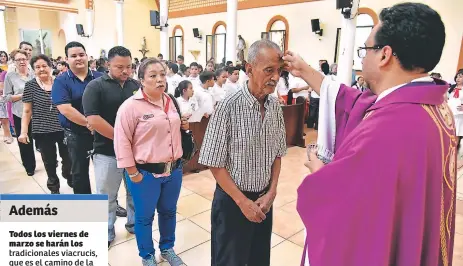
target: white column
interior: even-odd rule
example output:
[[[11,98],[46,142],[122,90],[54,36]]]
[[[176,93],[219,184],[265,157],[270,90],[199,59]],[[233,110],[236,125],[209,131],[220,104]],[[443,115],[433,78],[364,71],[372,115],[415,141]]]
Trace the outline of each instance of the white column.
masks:
[[[161,26],[160,35],[160,53],[162,54],[165,59],[169,58],[169,44],[168,27],[164,27],[168,20],[168,10],[169,0],[160,0],[160,22]],[[170,60],[176,60],[174,59],[176,58],[172,59]]]
[[[227,0],[227,17],[226,40],[226,60],[231,62],[236,63],[237,53],[236,47],[237,45],[237,14],[238,0]]]
[[[6,38],[7,38],[6,34],[5,15],[5,8],[4,6],[0,6],[0,50],[3,51],[9,51],[7,48],[7,42]]]
[[[355,15],[357,12],[360,0],[353,0],[353,7],[351,11],[351,18],[346,19],[342,16],[341,40],[340,45],[340,56],[338,62],[337,77],[337,81],[346,84],[350,85],[352,81],[353,60],[354,52],[355,40],[357,20]],[[355,16],[353,19],[352,16]]]
[[[124,0],[117,0],[115,1],[116,5],[116,23],[117,41],[117,45],[122,46],[124,45],[124,28],[123,30],[124,25],[124,21],[123,4]]]
[[[88,54],[93,56],[95,54],[93,42],[94,21],[94,10],[92,9],[87,9],[86,12],[86,21],[85,34],[88,36],[86,48]]]

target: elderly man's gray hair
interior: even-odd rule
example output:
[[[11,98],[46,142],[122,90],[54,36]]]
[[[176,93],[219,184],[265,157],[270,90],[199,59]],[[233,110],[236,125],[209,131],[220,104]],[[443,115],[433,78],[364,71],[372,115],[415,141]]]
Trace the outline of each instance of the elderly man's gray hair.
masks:
[[[282,52],[279,46],[275,43],[269,40],[263,39],[257,41],[253,43],[249,49],[248,54],[248,63],[252,64],[256,64],[256,59],[261,49],[266,48],[274,49],[282,53]]]

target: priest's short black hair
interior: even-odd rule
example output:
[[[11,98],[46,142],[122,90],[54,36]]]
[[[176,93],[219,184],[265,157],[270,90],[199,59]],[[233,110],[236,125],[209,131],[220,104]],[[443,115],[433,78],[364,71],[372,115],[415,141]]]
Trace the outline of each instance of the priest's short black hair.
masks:
[[[406,70],[412,71],[421,69],[423,73],[431,71],[438,63],[441,57],[446,38],[445,27],[440,15],[429,6],[421,3],[401,3],[388,8],[383,9],[380,14],[381,25],[376,34],[375,39],[375,45],[385,45],[390,46],[400,62],[401,66]]]

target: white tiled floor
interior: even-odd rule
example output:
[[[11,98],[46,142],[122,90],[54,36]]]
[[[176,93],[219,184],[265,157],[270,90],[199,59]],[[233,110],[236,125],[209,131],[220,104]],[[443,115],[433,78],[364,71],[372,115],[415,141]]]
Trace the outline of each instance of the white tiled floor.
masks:
[[[204,171],[197,174],[191,174],[184,176],[182,189],[178,205],[176,240],[175,250],[188,266],[205,266],[210,265],[211,238],[210,233],[210,214],[211,204],[215,183],[210,171]],[[274,203],[274,221],[272,239],[271,266],[298,266],[300,262],[304,241],[303,225],[296,211],[296,190],[302,179],[309,172],[302,164],[305,157],[305,150],[297,147],[291,147],[284,159],[278,190],[278,195]],[[28,177],[21,166],[18,145],[14,143],[10,145],[0,144],[0,193],[49,193],[46,184],[46,174],[39,154],[37,152],[37,171],[33,177]],[[116,238],[109,252],[109,265],[114,266],[141,265],[135,240],[133,235],[127,233],[124,226],[126,218],[119,218],[116,223]],[[463,200],[463,183],[460,178],[457,186],[460,200],[457,204],[455,249],[454,247],[454,266],[463,266]],[[153,226],[153,237],[156,247],[159,234],[156,216]],[[125,191],[122,185],[119,194],[119,203],[125,207]],[[63,179],[61,193],[73,193]],[[94,188],[94,180],[93,167],[91,167],[91,183]],[[307,138],[314,138],[314,132],[308,132]],[[167,266],[166,261],[159,265]]]

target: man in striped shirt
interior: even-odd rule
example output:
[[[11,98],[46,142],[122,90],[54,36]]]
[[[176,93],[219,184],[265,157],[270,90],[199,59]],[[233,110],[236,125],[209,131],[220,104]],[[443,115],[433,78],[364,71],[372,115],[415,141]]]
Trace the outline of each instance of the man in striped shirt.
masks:
[[[282,52],[276,44],[267,40],[261,40],[254,43],[249,50],[247,69],[249,80],[242,89],[234,93],[219,103],[208,125],[200,154],[199,163],[209,166],[217,182],[217,187],[214,195],[211,218],[212,224],[212,266],[257,265],[270,265],[270,245],[272,225],[272,206],[276,193],[281,164],[281,158],[286,152],[286,135],[282,110],[277,99],[269,96],[275,89],[280,77]]]

